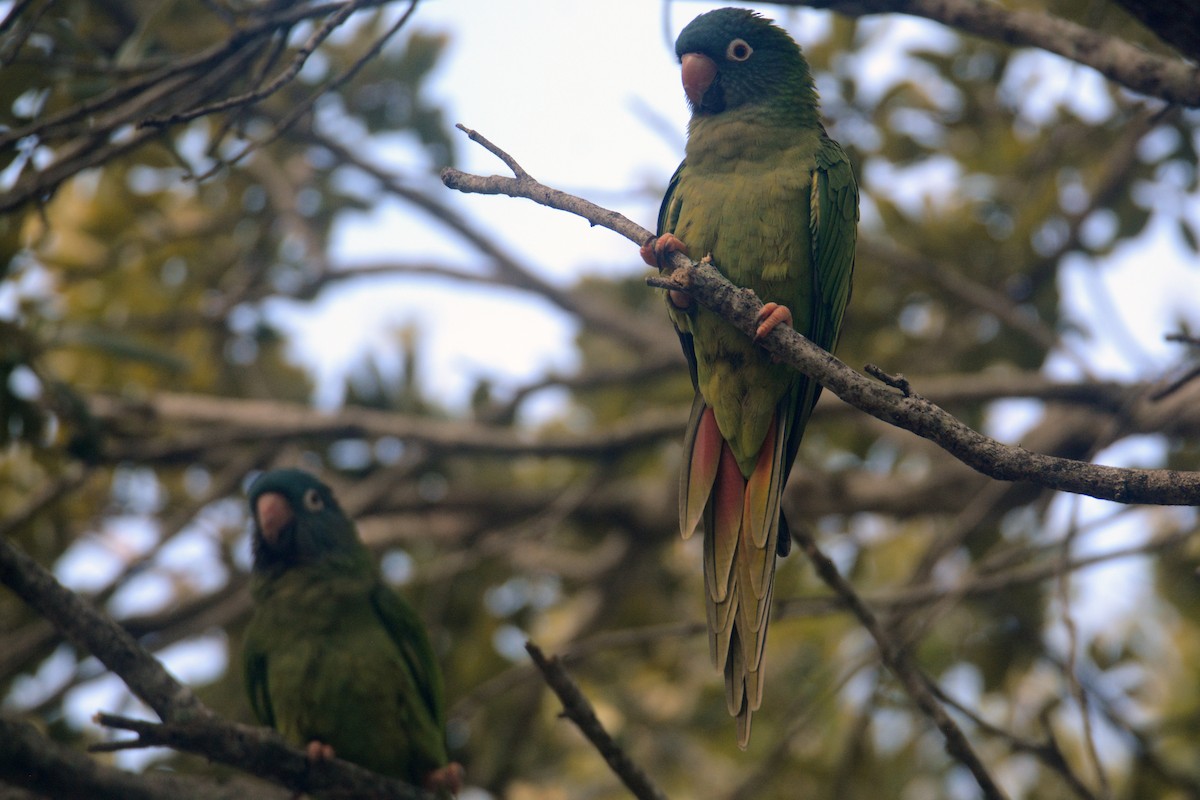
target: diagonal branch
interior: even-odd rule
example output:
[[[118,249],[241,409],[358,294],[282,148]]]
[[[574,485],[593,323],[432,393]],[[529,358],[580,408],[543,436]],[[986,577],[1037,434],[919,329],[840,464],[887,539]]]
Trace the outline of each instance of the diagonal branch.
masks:
[[[653,782],[643,769],[633,762],[611,737],[597,718],[593,707],[556,657],[547,658],[539,647],[531,641],[527,641],[525,646],[531,658],[542,673],[547,683],[563,703],[563,715],[572,720],[603,757],[619,778],[634,795],[641,800],[665,800],[666,796]]]
[[[77,749],[59,744],[43,736],[33,724],[0,717],[0,796],[8,798],[5,788],[19,786],[45,797],[114,800],[241,800],[251,797],[261,800],[286,800],[293,795],[286,789],[275,787],[253,779],[229,776],[217,782],[209,776],[151,772],[138,774],[102,764]]]
[[[380,800],[432,800],[433,796],[402,781],[378,774],[352,763],[335,758],[313,763],[303,751],[291,746],[275,730],[228,722],[214,716],[180,723],[172,722],[159,723],[100,712],[95,719],[100,725],[135,732],[138,738],[91,746],[93,753],[145,747],[164,746],[201,755],[275,781],[298,792],[309,792],[331,798],[376,798]]]
[[[177,681],[123,629],[106,614],[66,588],[47,570],[15,546],[11,539],[0,537],[0,580],[30,606],[56,626],[72,643],[93,655],[124,680],[131,690],[163,719],[208,718],[212,714],[188,688]]]
[[[1036,11],[1007,9],[997,3],[974,0],[776,0],[780,5],[799,6],[827,9],[851,16],[888,13],[897,13],[923,17],[986,39],[998,40],[1013,45],[1039,48],[1092,68],[1111,80],[1137,92],[1189,107],[1200,106],[1200,68],[1184,60],[1156,55],[1120,38],[1104,34],[1058,16]]]
[[[883,421],[926,438],[976,470],[999,480],[1032,482],[1043,487],[1120,502],[1168,505],[1200,505],[1200,473],[1160,469],[1127,469],[1044,455],[999,442],[978,432],[914,392],[903,379],[891,381],[891,386],[871,381],[788,327],[779,326],[760,342],[776,358],[815,379],[847,403]],[[620,234],[640,245],[654,235],[620,214],[537,182],[522,170],[520,177],[478,176],[447,168],[441,175],[446,187],[469,193],[499,194],[530,199],[540,204],[573,213]],[[647,278],[651,286],[686,292],[752,338],[761,301],[750,291],[736,288],[710,263],[695,264],[681,253],[673,253],[670,278]],[[877,378],[887,376],[875,368]],[[489,142],[488,150],[499,150]]]
[[[793,535],[813,564],[819,576],[840,598],[875,640],[884,664],[897,677],[912,700],[939,729],[945,740],[947,752],[969,769],[986,798],[990,800],[1003,800],[1006,796],[996,783],[966,737],[931,689],[927,678],[888,634],[870,609],[841,575],[832,561],[820,549],[806,531],[794,530]]]

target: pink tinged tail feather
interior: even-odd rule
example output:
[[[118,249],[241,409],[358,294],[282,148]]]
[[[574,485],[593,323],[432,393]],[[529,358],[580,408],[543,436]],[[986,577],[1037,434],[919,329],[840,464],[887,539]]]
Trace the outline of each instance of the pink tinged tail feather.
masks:
[[[783,482],[786,427],[778,413],[765,437],[750,477],[744,476],[730,447],[721,436],[712,410],[697,396],[685,441],[685,461],[681,475],[680,522],[683,538],[690,537],[703,517],[705,530],[704,565],[710,650],[714,665],[725,673],[727,707],[737,719],[738,743],[743,749],[748,744],[753,711],[760,707],[763,695],[763,656],[771,606]]]

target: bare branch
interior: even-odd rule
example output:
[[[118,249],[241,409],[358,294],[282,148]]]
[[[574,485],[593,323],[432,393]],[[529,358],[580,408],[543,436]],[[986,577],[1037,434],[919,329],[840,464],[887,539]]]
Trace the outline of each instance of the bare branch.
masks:
[[[99,420],[186,422],[207,427],[183,436],[137,447],[118,448],[117,456],[139,459],[185,458],[202,451],[234,443],[289,439],[298,436],[338,437],[357,436],[390,436],[457,454],[595,456],[664,440],[683,431],[678,414],[667,411],[649,412],[599,432],[585,435],[558,435],[537,440],[518,430],[433,419],[354,406],[327,413],[302,404],[262,400],[237,400],[162,392],[139,401],[127,401],[113,396],[99,395],[89,398],[89,411]]]
[[[59,798],[87,798],[91,800],[177,800],[184,797],[195,800],[243,800],[248,797],[270,800],[285,800],[291,796],[290,792],[263,782],[237,777],[216,781],[207,776],[151,772],[137,774],[103,765],[79,750],[59,745],[42,736],[34,725],[0,717],[0,781],[15,786],[21,786],[45,796]]]
[[[916,665],[912,663],[906,652],[897,645],[878,622],[874,614],[837,570],[837,566],[820,550],[808,532],[793,529],[793,535],[812,563],[821,578],[845,604],[875,640],[884,664],[897,677],[912,700],[940,730],[945,739],[947,752],[969,769],[987,799],[1000,800],[1006,796],[995,782],[963,733],[930,689],[928,680]]]
[[[29,605],[49,620],[75,645],[91,653],[126,682],[130,689],[164,719],[201,718],[211,716],[211,712],[197,699],[190,689],[177,681],[123,629],[107,615],[61,585],[53,575],[16,547],[11,539],[0,537],[0,579]]]
[[[563,704],[563,715],[572,720],[600,753],[619,778],[634,795],[642,800],[665,800],[666,796],[652,781],[645,771],[631,760],[606,731],[595,714],[593,707],[556,657],[547,658],[538,646],[530,640],[524,645],[548,684]]]
[[[1034,453],[998,442],[976,431],[915,393],[901,394],[870,381],[787,326],[779,326],[760,342],[776,358],[811,376],[844,401],[885,422],[910,431],[933,442],[973,468],[996,479],[1033,482],[1044,487],[1126,503],[1193,505],[1200,503],[1200,473],[1169,470],[1123,469]],[[546,206],[574,213],[622,235],[640,245],[653,235],[623,216],[566,193],[545,186],[529,177],[474,176],[449,168],[441,174],[447,187],[464,191],[527,198]],[[760,301],[752,292],[735,288],[710,264],[695,264],[679,252],[672,254],[672,277],[646,279],[651,286],[686,292],[749,336],[754,337]]]
[[[1200,106],[1200,69],[1188,62],[1152,54],[1129,42],[1103,34],[1057,16],[1035,11],[1009,10],[998,4],[973,0],[778,0],[779,4],[829,9],[850,16],[889,13],[899,13],[927,18],[974,35],[1018,46],[1037,47],[1095,69],[1110,79],[1140,93],[1189,107]]]
[[[399,780],[376,774],[355,764],[336,758],[313,763],[303,751],[289,745],[272,729],[231,723],[213,716],[181,722],[158,723],[101,713],[95,719],[100,725],[135,732],[138,739],[93,746],[92,750],[101,752],[142,747],[163,746],[194,753],[276,781],[298,792],[310,792],[324,797],[341,798],[369,797],[381,800],[433,800],[433,796]]]

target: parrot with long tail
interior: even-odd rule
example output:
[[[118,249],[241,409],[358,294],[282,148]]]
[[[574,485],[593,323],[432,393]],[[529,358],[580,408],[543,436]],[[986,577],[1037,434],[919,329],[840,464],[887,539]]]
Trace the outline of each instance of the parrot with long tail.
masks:
[[[847,155],[823,128],[811,71],[799,47],[786,31],[749,9],[725,8],[700,15],[683,29],[676,41],[684,91],[691,111],[685,157],[671,179],[659,213],[656,237],[642,246],[641,255],[650,266],[662,266],[673,251],[710,258],[731,283],[753,290],[764,302],[755,337],[760,340],[778,325],[788,325],[829,351],[835,346],[851,290],[858,211],[858,190]],[[737,742],[744,749],[749,742],[753,714],[763,700],[764,650],[772,600],[776,555],[787,555],[791,538],[779,504],[806,425],[821,388],[815,381],[775,361],[753,341],[683,292],[667,291],[668,312],[677,330],[696,391],[685,439],[679,501],[680,532],[687,539],[702,525],[706,603],[710,648],[714,666],[724,671],[728,710],[737,720]]]

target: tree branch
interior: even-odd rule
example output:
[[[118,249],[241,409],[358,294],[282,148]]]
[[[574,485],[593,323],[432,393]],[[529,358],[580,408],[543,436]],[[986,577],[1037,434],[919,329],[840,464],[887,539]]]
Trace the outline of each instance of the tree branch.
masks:
[[[1153,54],[1119,38],[1106,35],[1060,17],[1041,12],[1005,9],[999,4],[974,0],[776,0],[781,5],[828,9],[850,16],[889,13],[899,13],[927,18],[974,35],[1015,45],[1039,48],[1092,68],[1111,80],[1137,92],[1189,107],[1200,106],[1200,69],[1186,61]]]
[[[182,459],[211,448],[236,443],[310,436],[389,436],[457,454],[590,456],[603,455],[654,442],[680,433],[683,424],[676,413],[652,411],[592,435],[559,435],[537,441],[517,430],[439,420],[360,407],[347,407],[331,414],[301,404],[264,400],[231,400],[204,395],[161,392],[143,400],[129,401],[113,396],[96,395],[89,398],[89,411],[100,422],[186,422],[206,428],[174,439],[120,450],[116,455],[136,460]]]
[[[875,640],[884,664],[899,680],[913,701],[940,730],[945,740],[947,752],[970,770],[988,800],[1002,800],[1006,797],[975,752],[964,734],[932,692],[928,680],[917,666],[913,664],[904,650],[897,646],[877,620],[870,608],[862,601],[849,583],[842,577],[833,563],[818,547],[815,542],[804,530],[793,530],[793,535],[813,564],[819,576],[841,599]]]
[[[606,731],[596,716],[593,707],[556,657],[547,658],[538,646],[530,640],[524,646],[543,675],[547,683],[563,704],[563,715],[572,720],[589,741],[593,744],[619,778],[634,795],[642,800],[665,800],[666,796],[652,781],[645,771],[631,760]]]
[[[52,574],[15,546],[11,539],[0,537],[0,581],[8,586],[29,605],[53,624],[75,645],[97,657],[102,663],[125,681],[129,688],[163,719],[184,719],[211,716],[211,711],[201,704],[190,689],[177,681],[123,629],[106,614],[64,587]]]
[[[336,758],[314,763],[300,750],[290,745],[273,729],[232,723],[213,716],[181,723],[159,723],[100,712],[95,719],[100,725],[135,732],[137,739],[94,745],[90,750],[104,752],[144,747],[163,746],[199,755],[275,781],[297,792],[309,792],[332,798],[354,798],[369,797],[378,800],[433,800],[433,796],[402,781],[377,774],[355,764]]]
[[[1120,502],[1171,505],[1200,505],[1200,473],[1169,470],[1126,469],[1043,455],[1000,443],[974,430],[914,392],[900,392],[867,379],[787,326],[779,326],[760,342],[774,357],[815,379],[847,403],[883,421],[928,439],[976,470],[999,480],[1027,481],[1049,488]],[[450,168],[441,173],[445,186],[469,193],[499,194],[530,199],[543,205],[572,213],[620,234],[639,245],[653,236],[650,232],[617,213],[543,185],[521,171],[521,178],[475,176]],[[648,285],[685,292],[753,338],[761,302],[751,291],[734,287],[711,263],[694,263],[681,253],[672,253],[670,278],[648,277]]]
[[[96,800],[177,800],[182,797],[191,800],[243,800],[248,797],[264,800],[285,800],[292,795],[289,791],[261,782],[238,777],[217,781],[208,776],[176,774],[162,772],[138,774],[103,765],[80,751],[59,745],[43,737],[34,725],[0,717],[0,780],[10,785],[20,786],[48,797]]]

